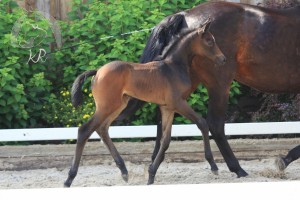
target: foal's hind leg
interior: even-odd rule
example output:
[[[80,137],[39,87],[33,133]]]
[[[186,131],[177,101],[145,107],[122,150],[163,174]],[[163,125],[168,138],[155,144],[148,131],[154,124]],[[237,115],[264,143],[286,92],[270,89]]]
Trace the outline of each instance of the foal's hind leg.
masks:
[[[122,111],[126,106],[129,100],[128,96],[124,95],[120,101],[115,101],[112,107],[112,104],[110,104],[111,110],[110,108],[108,112],[103,112],[102,115],[103,115],[105,120],[104,121],[99,128],[96,129],[96,131],[103,141],[107,147],[115,162],[117,166],[121,171],[122,177],[124,181],[128,182],[128,172],[126,168],[125,164],[122,158],[118,152],[111,139],[109,136],[108,129],[111,124]],[[105,107],[108,108],[108,104],[107,106],[103,106]]]
[[[190,120],[197,125],[197,127],[201,130],[203,138],[204,144],[205,157],[209,164],[210,164],[212,173],[217,174],[218,174],[218,168],[214,160],[210,145],[209,136],[209,129],[205,119],[199,116],[198,115],[188,104],[186,101],[182,101],[176,108],[176,112],[184,116],[188,119]]]
[[[65,187],[70,187],[75,177],[76,177],[80,162],[81,157],[83,152],[84,147],[88,139],[94,131],[100,124],[99,117],[96,115],[94,115],[88,122],[79,127],[78,131],[78,135],[76,147],[75,154],[71,167],[68,174],[68,177],[64,184]]]
[[[171,139],[171,129],[174,116],[174,112],[170,110],[165,107],[161,106],[162,122],[162,128],[163,134],[160,143],[160,147],[156,157],[155,158],[152,164],[150,165],[148,170],[149,174],[148,185],[151,184],[155,183],[154,182],[155,175],[159,166],[164,159],[165,155],[165,151],[168,149]]]
[[[117,166],[121,171],[122,177],[125,182],[128,182],[128,172],[124,162],[122,158],[118,152],[112,141],[110,137],[109,138],[108,129],[109,125],[105,125],[100,127],[96,130],[96,131],[103,141],[109,150]]]

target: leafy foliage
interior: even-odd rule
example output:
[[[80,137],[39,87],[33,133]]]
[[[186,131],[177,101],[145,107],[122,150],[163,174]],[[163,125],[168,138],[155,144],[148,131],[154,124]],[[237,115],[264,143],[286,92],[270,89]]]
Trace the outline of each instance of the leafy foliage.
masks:
[[[12,1],[4,0],[0,2],[1,21],[0,19],[0,33],[3,37],[0,38],[0,109],[1,118],[0,123],[0,128],[34,127],[38,126],[37,122],[42,115],[42,105],[46,99],[51,89],[51,81],[44,79],[44,73],[46,70],[46,66],[41,63],[34,64],[28,60],[29,48],[21,48],[29,44],[24,41],[28,41],[32,38],[38,38],[41,33],[38,31],[30,31],[30,27],[34,23],[46,31],[50,32],[48,20],[42,20],[36,21],[32,15],[28,15],[22,10],[17,8],[17,4]],[[40,45],[45,46],[46,51],[49,51],[48,43],[52,41],[50,37],[38,42],[39,45],[34,44],[30,51],[38,53]],[[16,24],[20,26],[17,32],[14,28]]]
[[[4,37],[0,37],[0,128],[78,126],[86,121],[93,114],[94,104],[90,92],[90,84],[87,80],[83,89],[85,94],[84,103],[79,110],[75,110],[71,105],[69,92],[72,84],[77,75],[87,70],[96,69],[108,62],[118,60],[137,62],[147,41],[151,29],[166,16],[179,11],[190,8],[204,1],[198,0],[192,2],[183,0],[159,0],[141,1],[137,0],[125,1],[118,0],[110,1],[97,1],[89,0],[83,4],[81,0],[72,0],[72,11],[68,13],[69,21],[59,21],[63,42],[63,49],[54,49],[55,40],[49,21],[42,16],[38,17],[39,13],[28,13],[18,8],[16,2],[9,0],[1,0],[0,5],[0,34]],[[148,104],[138,111],[129,124],[154,124],[156,115],[156,105]],[[208,100],[207,91],[203,86],[199,86],[196,92],[190,96],[189,102],[197,112],[203,115],[207,112],[207,104]],[[42,47],[48,53],[46,62],[35,62],[29,61],[30,50],[33,56],[38,53]],[[236,95],[239,94],[239,85],[235,84],[231,93],[231,102],[234,103]],[[20,23],[21,27],[16,35],[12,31],[16,23]],[[176,123],[188,123],[190,122],[180,117],[175,118]],[[32,48],[23,48],[29,45],[30,38],[40,38],[34,40]],[[46,37],[41,37],[41,29],[47,32]],[[147,31],[132,31],[148,29]]]

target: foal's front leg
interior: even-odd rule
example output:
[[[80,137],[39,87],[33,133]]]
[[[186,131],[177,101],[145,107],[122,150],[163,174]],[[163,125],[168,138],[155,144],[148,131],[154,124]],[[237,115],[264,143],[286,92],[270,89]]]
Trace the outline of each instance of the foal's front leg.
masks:
[[[157,133],[155,141],[155,145],[152,155],[151,159],[152,163],[153,163],[157,155],[160,148],[160,143],[162,135],[162,117],[161,112],[159,106],[157,109],[156,123],[157,121]]]
[[[161,109],[162,121],[162,133],[163,131],[162,137],[160,141],[160,147],[158,152],[154,160],[151,165],[150,165],[148,170],[149,174],[148,185],[152,184],[154,183],[155,175],[159,166],[162,162],[164,159],[166,150],[168,149],[171,139],[171,129],[174,116],[174,112],[163,106],[161,106],[160,109]]]
[[[201,130],[203,138],[204,144],[205,157],[209,164],[210,164],[212,173],[217,175],[218,173],[218,168],[214,160],[210,145],[209,136],[209,128],[207,124],[205,119],[199,116],[198,115],[188,104],[186,101],[183,101],[179,103],[179,104],[176,108],[176,112],[177,112],[185,117],[190,120],[197,125],[197,127]]]

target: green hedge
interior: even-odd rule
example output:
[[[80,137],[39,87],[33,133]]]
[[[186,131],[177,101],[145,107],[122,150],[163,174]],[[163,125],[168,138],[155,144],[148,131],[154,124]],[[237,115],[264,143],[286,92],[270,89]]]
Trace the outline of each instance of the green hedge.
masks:
[[[191,1],[179,0],[161,0],[143,1],[137,0],[125,1],[121,0],[89,1],[83,5],[80,0],[73,0],[72,11],[68,13],[69,21],[59,21],[63,45],[61,49],[55,48],[55,40],[52,34],[51,25],[48,20],[29,14],[17,7],[17,4],[9,0],[1,0],[0,5],[0,113],[0,128],[39,127],[57,127],[78,126],[87,120],[93,113],[94,105],[89,86],[89,80],[84,86],[84,105],[76,110],[72,107],[70,99],[70,89],[73,82],[78,75],[84,71],[98,68],[106,63],[118,59],[137,63],[151,31],[143,31],[126,35],[121,34],[133,31],[152,28],[166,16],[176,12],[190,8],[204,1],[202,0]],[[53,53],[48,54],[46,62],[28,63],[29,53],[29,48],[20,48],[20,44],[25,44],[29,37],[38,37],[41,33],[31,25],[37,25],[47,32],[47,37],[37,42],[31,50],[33,56],[41,48]],[[155,124],[155,105],[149,103],[137,113],[127,124]],[[189,102],[196,111],[204,115],[207,110],[207,104],[208,98],[206,89],[199,85],[198,90],[190,97]],[[22,19],[22,26],[17,37],[11,32],[18,19]],[[231,101],[235,102],[235,98],[239,91],[239,84],[234,84],[231,94]],[[190,123],[185,119],[179,116],[175,118],[175,123]],[[18,41],[17,45],[11,45],[12,41]],[[115,36],[110,38],[102,39],[108,36]]]

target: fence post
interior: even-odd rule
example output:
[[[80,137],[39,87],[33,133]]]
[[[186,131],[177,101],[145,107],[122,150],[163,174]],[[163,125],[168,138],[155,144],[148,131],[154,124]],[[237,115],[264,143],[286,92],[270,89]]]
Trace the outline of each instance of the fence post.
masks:
[[[50,12],[51,16],[55,18],[57,20],[63,20],[63,21],[67,20],[67,14],[71,9],[72,5],[71,4],[72,0],[51,0],[50,3]]]
[[[67,13],[71,11],[72,7],[72,0],[55,0],[59,2],[59,16],[60,16],[59,20],[67,21],[68,20]]]

